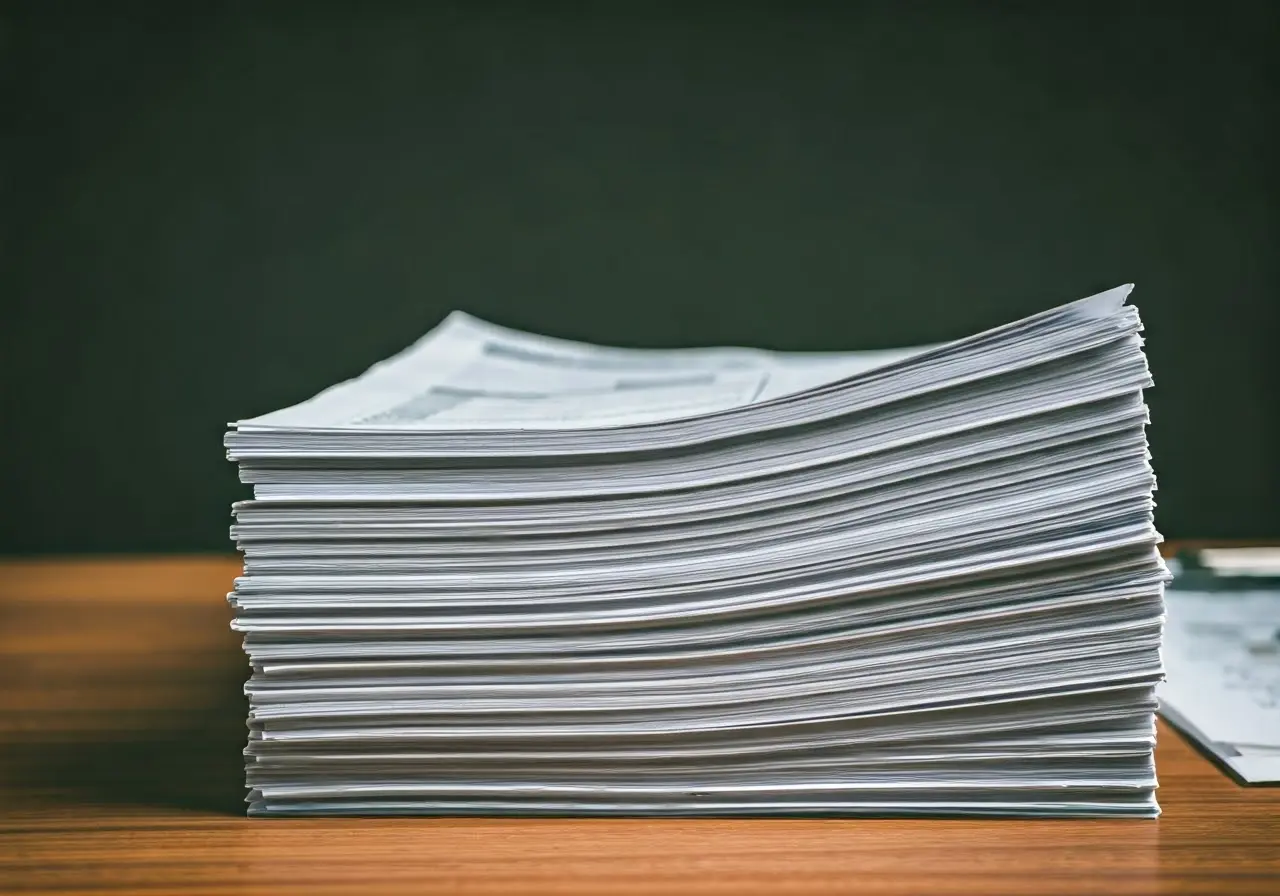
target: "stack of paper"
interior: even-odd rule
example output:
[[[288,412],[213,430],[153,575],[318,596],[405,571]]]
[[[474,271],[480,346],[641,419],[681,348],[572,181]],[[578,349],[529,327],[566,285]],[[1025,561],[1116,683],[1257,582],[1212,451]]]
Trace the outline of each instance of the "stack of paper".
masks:
[[[1159,687],[1161,714],[1217,758],[1221,764],[1247,783],[1280,782],[1280,590],[1238,590],[1204,591],[1175,588],[1168,592],[1168,622],[1164,653],[1169,679]]]
[[[295,407],[234,424],[225,443],[256,499],[236,505],[233,533],[246,559],[231,598],[252,664],[247,771],[252,814],[511,813],[1156,815],[1153,739],[1165,569],[1157,554],[1142,389],[1151,383],[1127,286],[953,343],[899,351],[794,356],[744,349],[642,351],[604,348],[509,331],[456,313],[408,350]]]

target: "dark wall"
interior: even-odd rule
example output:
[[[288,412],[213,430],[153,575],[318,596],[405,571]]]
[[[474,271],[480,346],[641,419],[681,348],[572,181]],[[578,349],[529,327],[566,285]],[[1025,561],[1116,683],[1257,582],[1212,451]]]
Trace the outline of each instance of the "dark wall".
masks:
[[[402,347],[456,306],[507,325],[600,342],[650,347],[726,343],[798,349],[881,347],[951,338],[1124,282],[1136,281],[1158,387],[1150,394],[1162,529],[1170,536],[1280,536],[1276,158],[1276,3],[1050,4],[933,2],[819,7],[704,5],[595,13],[472,4],[203,4],[6,6],[0,23],[7,133],[0,358],[4,411],[0,552],[227,549],[228,503],[245,495],[220,447],[225,422],[296,401]]]

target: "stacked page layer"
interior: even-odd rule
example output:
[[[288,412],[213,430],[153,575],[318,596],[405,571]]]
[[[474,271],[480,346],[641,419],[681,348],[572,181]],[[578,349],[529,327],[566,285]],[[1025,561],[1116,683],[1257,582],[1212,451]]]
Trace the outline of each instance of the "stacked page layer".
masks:
[[[647,350],[605,348],[511,331],[456,313],[411,348],[298,406],[233,424],[225,444],[256,497],[235,506],[233,534],[246,559],[231,599],[252,665],[247,773],[251,814],[913,814],[1155,816],[1154,719],[1166,571],[1158,556],[1142,392],[1151,383],[1127,286],[951,343],[895,351],[800,355],[743,349]]]

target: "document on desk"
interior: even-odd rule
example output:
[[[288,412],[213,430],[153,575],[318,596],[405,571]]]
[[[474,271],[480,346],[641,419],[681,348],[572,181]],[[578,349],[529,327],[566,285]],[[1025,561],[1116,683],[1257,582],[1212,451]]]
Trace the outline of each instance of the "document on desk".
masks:
[[[1248,577],[1256,579],[1271,578],[1280,579],[1280,547],[1234,547],[1232,548],[1207,548],[1196,551],[1198,564],[1220,577]]]
[[[1150,384],[1137,315],[1124,286],[950,342],[890,350],[797,354],[745,348],[631,349],[590,345],[510,330],[456,312],[403,352],[297,405],[233,423],[224,443],[254,498],[235,504],[232,533],[246,560],[230,598],[252,667],[246,774],[250,814],[898,814],[1154,817],[1158,812],[1153,751],[1165,570],[1157,551],[1143,389]]]
[[[1164,651],[1167,679],[1158,690],[1162,713],[1174,724],[1200,743],[1247,783],[1280,782],[1280,590],[1222,591],[1194,591],[1174,589],[1167,593],[1168,618]]]

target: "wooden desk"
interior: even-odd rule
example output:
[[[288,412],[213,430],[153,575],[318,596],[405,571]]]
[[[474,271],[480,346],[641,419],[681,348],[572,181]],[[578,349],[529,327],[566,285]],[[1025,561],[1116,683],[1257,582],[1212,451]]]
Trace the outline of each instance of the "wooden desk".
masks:
[[[1280,894],[1280,789],[1237,787],[1166,727],[1161,729],[1158,759],[1164,817],[1158,821],[741,820],[246,820],[239,799],[245,707],[239,690],[247,669],[223,598],[238,565],[230,558],[0,563],[0,891],[95,892],[109,891],[303,893],[397,891],[409,893],[812,893],[1044,894],[1181,892]]]

